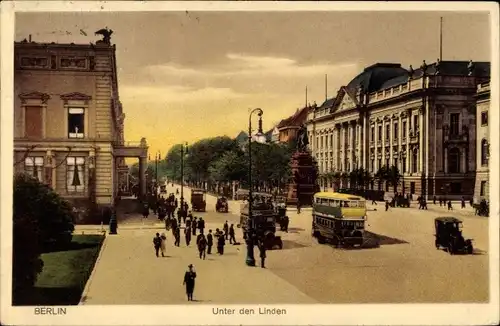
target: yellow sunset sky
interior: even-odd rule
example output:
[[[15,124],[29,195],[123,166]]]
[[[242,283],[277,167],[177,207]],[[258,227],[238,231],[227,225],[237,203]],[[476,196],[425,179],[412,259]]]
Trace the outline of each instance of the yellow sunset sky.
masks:
[[[418,68],[424,59],[429,63],[434,62],[439,55],[439,19],[443,16],[443,60],[490,61],[489,19],[486,13],[385,12],[182,12],[115,13],[25,13],[16,15],[16,41],[20,41],[30,34],[35,42],[80,43],[86,44],[101,39],[93,33],[106,26],[114,31],[110,41],[116,44],[120,98],[125,112],[125,136],[127,141],[139,141],[141,137],[147,137],[152,158],[158,150],[164,155],[172,145],[182,142],[192,143],[201,138],[222,135],[234,137],[242,130],[247,130],[249,108],[261,107],[264,111],[264,129],[268,130],[305,104],[305,89],[307,85],[309,102],[321,105],[326,96],[333,97],[340,86],[345,85],[366,67],[378,62],[401,63],[406,69],[410,64]],[[328,74],[328,87],[325,95],[325,74]]]

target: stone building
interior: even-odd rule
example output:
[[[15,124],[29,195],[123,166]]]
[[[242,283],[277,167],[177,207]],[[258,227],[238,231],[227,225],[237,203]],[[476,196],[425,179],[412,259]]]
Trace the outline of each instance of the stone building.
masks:
[[[124,157],[139,157],[144,175],[147,153],[147,145],[145,141],[128,146],[124,140],[124,116],[119,98],[115,50],[115,46],[111,45],[109,39],[93,44],[74,44],[38,43],[25,40],[15,43],[14,60],[15,68],[14,85],[14,168],[16,172],[26,172],[47,184],[68,200],[81,212],[78,222],[100,222],[99,208],[112,206],[115,202],[120,178],[126,178],[128,169],[124,161]]]
[[[276,127],[279,133],[278,142],[283,143],[288,143],[296,139],[298,131],[302,125],[306,122],[310,106],[306,106],[305,108],[299,109],[291,116],[287,118],[280,121]]]
[[[474,192],[474,201],[479,203],[481,199],[489,200],[489,120],[490,98],[490,84],[489,81],[482,84],[479,84],[477,88],[476,122],[476,167],[477,165],[476,174],[476,182]]]
[[[319,171],[323,176],[321,187],[330,190],[334,184],[333,175],[337,172],[350,172],[357,168],[365,168],[373,177],[382,166],[397,166],[403,177],[397,191],[430,197],[444,195],[450,198],[472,197],[474,189],[476,162],[476,130],[475,105],[476,85],[489,80],[490,64],[485,62],[438,61],[428,66],[424,61],[420,68],[406,70],[399,64],[378,63],[368,67],[345,86],[341,87],[336,96],[309,112],[307,124],[311,151],[318,161]],[[392,187],[382,184],[380,190],[393,191]],[[369,188],[378,189],[378,183],[372,181]]]

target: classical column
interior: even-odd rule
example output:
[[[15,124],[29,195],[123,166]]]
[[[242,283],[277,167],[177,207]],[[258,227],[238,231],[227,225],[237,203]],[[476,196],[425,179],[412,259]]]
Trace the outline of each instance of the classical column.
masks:
[[[363,129],[361,132],[361,137],[363,141],[363,146],[361,149],[363,154],[362,157],[363,167],[367,170],[368,170],[367,167],[371,164],[367,163],[370,161],[367,158],[366,148],[368,147],[368,140],[366,139],[366,135],[369,135],[368,130],[366,130],[366,124],[367,126],[366,120],[366,116],[363,116]]]
[[[374,153],[375,157],[374,164],[373,170],[374,168],[374,173],[376,173],[380,167],[378,165],[378,144],[377,146],[378,140],[378,136],[379,138],[378,131],[378,124],[376,118],[374,121],[374,141],[375,149]]]
[[[423,165],[424,157],[424,148],[425,150],[424,141],[424,134],[423,129],[424,125],[423,114],[423,108],[419,109],[419,125],[418,129],[419,137],[419,173],[424,173]]]
[[[139,182],[140,184],[139,189],[139,193],[141,200],[144,200],[146,195],[146,176],[147,158],[145,157],[140,157],[139,160]]]
[[[412,153],[410,150],[410,136],[409,138],[410,124],[411,120],[410,117],[412,116],[407,114],[406,117],[406,138],[405,136],[406,142],[406,154],[407,152],[406,159],[406,167],[407,171],[412,172],[411,167],[412,167],[411,162],[412,157]]]
[[[55,162],[54,157],[52,151],[48,150],[46,153],[45,159],[44,174],[44,179],[46,184],[53,189],[55,189]]]
[[[96,192],[95,167],[96,158],[95,155],[95,150],[91,150],[89,153],[88,162],[88,179],[89,197],[92,203],[96,203]]]
[[[393,121],[392,116],[389,121],[388,120],[390,128],[389,129],[389,159],[390,165],[392,165],[394,161],[393,160],[393,127],[394,129]]]
[[[355,160],[357,148],[356,147],[355,142],[357,138],[356,134],[357,132],[357,124],[354,122],[355,123],[351,124],[351,151],[350,160],[351,162],[350,167],[350,171],[353,171],[354,169],[354,165],[356,164]]]
[[[448,148],[444,147],[443,146],[444,156],[444,172],[447,173],[448,173]]]

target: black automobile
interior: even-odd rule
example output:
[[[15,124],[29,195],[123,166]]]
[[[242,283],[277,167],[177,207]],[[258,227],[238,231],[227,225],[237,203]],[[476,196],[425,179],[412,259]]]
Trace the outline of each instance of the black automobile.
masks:
[[[452,255],[458,253],[463,253],[472,254],[473,250],[472,239],[464,239],[462,232],[462,221],[454,217],[439,217],[435,219],[435,245],[437,250],[443,248],[447,251]]]
[[[219,197],[217,200],[216,205],[216,212],[219,212],[228,213],[228,203],[227,198],[223,197]]]

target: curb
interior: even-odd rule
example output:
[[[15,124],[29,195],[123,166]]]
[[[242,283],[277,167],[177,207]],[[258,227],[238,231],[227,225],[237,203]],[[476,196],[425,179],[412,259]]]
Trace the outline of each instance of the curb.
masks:
[[[98,264],[101,259],[102,254],[107,244],[108,238],[108,233],[103,234],[105,237],[101,246],[99,253],[95,262],[91,273],[87,281],[83,291],[79,302],[78,305],[85,305],[85,301],[84,298],[86,298],[88,293]]]

